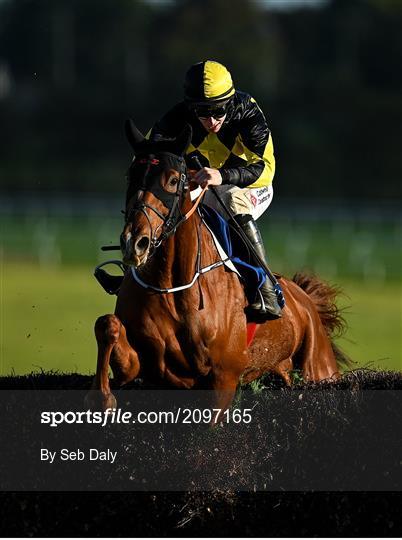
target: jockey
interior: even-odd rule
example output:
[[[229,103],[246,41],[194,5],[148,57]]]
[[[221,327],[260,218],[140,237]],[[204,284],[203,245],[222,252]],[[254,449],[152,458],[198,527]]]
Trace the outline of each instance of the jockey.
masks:
[[[203,168],[196,173],[193,180],[203,187],[207,185],[216,186],[217,191],[239,225],[252,243],[259,257],[265,261],[266,257],[263,242],[256,221],[269,206],[273,197],[272,183],[275,171],[275,161],[271,134],[264,115],[253,97],[234,88],[231,74],[224,65],[214,61],[209,60],[192,65],[186,73],[184,84],[184,100],[176,105],[159,120],[152,129],[151,137],[155,140],[177,136],[188,122],[193,128],[192,140],[187,152],[187,163],[194,169],[193,158],[197,157]],[[246,308],[250,320],[262,321],[281,317],[281,312],[271,280],[267,277],[260,290],[263,301],[258,300]],[[214,208],[225,217],[228,218],[211,192],[206,191],[204,203]]]

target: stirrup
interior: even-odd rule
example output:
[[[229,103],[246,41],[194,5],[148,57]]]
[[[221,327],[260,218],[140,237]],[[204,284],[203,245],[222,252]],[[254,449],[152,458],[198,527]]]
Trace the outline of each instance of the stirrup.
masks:
[[[117,295],[123,281],[126,268],[123,262],[119,260],[110,260],[100,264],[96,267],[94,271],[94,275],[97,280],[102,287],[108,294],[113,295]],[[109,264],[113,264],[119,267],[119,269],[123,272],[123,276],[115,276],[110,274],[105,271],[102,267]]]
[[[244,309],[248,322],[255,322],[261,324],[267,321],[271,320],[275,320],[282,317],[281,311],[278,313],[274,313],[268,310],[266,305],[262,294],[260,290],[258,290],[259,304],[256,302],[251,303]],[[278,302],[279,307],[281,307],[279,304]]]
[[[253,308],[250,304],[244,310],[245,316],[246,314],[247,323],[253,323],[262,324],[268,321],[280,319],[282,315],[277,315],[270,312],[266,310],[258,309]]]

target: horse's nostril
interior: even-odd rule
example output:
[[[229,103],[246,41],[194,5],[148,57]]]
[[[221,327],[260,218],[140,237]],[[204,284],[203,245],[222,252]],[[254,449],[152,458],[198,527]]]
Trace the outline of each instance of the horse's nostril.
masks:
[[[142,254],[148,249],[149,245],[149,239],[147,236],[143,236],[136,242],[135,247],[135,251],[137,255],[141,255]]]

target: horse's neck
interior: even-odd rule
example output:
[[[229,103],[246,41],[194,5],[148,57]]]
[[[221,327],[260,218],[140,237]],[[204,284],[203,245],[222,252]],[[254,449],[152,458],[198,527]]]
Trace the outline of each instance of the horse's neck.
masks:
[[[210,236],[206,228],[201,225],[201,217],[196,213],[179,226],[174,235],[167,239],[154,255],[152,262],[147,273],[153,284],[161,288],[171,288],[184,285],[191,282],[196,272],[197,268],[198,250],[201,250],[200,265],[205,266],[217,260],[217,253],[211,241]]]

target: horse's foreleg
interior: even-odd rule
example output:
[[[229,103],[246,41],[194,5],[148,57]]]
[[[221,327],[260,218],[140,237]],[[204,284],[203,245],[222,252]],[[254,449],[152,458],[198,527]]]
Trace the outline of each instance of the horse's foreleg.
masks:
[[[109,365],[111,365],[118,384],[123,384],[136,377],[139,371],[139,362],[137,354],[128,342],[125,328],[116,315],[106,315],[98,318],[95,324],[95,334],[98,346],[97,367],[96,373],[91,390],[86,398],[86,403],[90,408],[103,409],[116,407],[116,400],[110,389],[109,378]]]
[[[213,373],[211,381],[211,388],[214,392],[212,402],[212,408],[220,410],[219,414],[214,418],[213,424],[218,423],[222,418],[225,411],[230,408],[238,386],[240,377],[240,374],[233,372],[222,373]]]
[[[131,381],[137,377],[140,369],[140,364],[137,352],[133,348],[128,341],[125,326],[121,322],[119,338],[112,349],[110,359],[110,363],[114,378],[114,381],[119,387]]]

